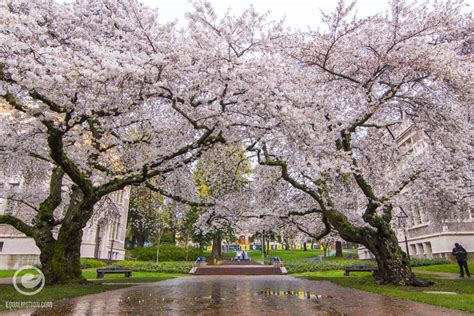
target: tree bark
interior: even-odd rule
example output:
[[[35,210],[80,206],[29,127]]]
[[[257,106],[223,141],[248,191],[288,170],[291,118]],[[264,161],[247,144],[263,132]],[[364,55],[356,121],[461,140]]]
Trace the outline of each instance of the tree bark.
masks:
[[[434,283],[418,279],[412,271],[410,263],[406,254],[401,250],[395,233],[388,222],[377,221],[377,230],[366,227],[357,227],[351,224],[343,214],[337,211],[332,211],[325,214],[329,222],[338,232],[341,238],[347,241],[362,244],[374,254],[379,270],[374,276],[379,284],[391,284],[408,286],[429,286]]]
[[[222,241],[220,237],[217,237],[213,239],[212,249],[212,253],[211,255],[213,259],[219,260],[221,257],[221,245]]]
[[[93,212],[94,205],[97,201],[93,198],[85,197],[80,187],[74,186],[71,193],[70,202],[63,220],[62,220],[58,235],[53,247],[53,243],[49,242],[45,244],[40,243],[42,256],[42,266],[45,271],[48,271],[48,276],[45,275],[47,284],[83,283],[87,281],[83,278],[80,262],[80,250],[82,241],[83,231]]]
[[[140,233],[141,234],[137,234],[135,238],[136,238],[136,243],[137,247],[144,247],[145,240],[145,236],[144,235]]]
[[[341,241],[336,241],[335,244],[336,252],[335,256],[338,257],[343,257],[342,245]]]

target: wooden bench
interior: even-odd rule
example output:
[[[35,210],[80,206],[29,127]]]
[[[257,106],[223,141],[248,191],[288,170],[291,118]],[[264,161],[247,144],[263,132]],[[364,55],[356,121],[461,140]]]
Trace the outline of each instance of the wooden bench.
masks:
[[[123,273],[125,277],[129,278],[132,274],[132,272],[130,269],[124,268],[100,268],[96,270],[97,274],[96,279],[104,278],[105,274],[112,274]]]
[[[349,273],[352,272],[370,272],[374,273],[378,271],[378,269],[377,267],[365,266],[354,266],[352,267],[345,267],[344,270],[345,271],[344,274],[345,276],[349,276]]]

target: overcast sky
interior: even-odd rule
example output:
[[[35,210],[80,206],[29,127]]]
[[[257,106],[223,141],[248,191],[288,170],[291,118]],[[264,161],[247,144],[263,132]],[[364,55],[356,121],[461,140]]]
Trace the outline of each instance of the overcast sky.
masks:
[[[338,0],[209,0],[220,17],[230,8],[234,13],[238,13],[253,5],[256,10],[262,13],[270,11],[272,19],[278,19],[284,16],[286,17],[286,25],[293,28],[305,29],[309,26],[316,28],[320,19],[319,8],[326,12],[331,11],[336,7]],[[159,17],[162,22],[169,22],[175,20],[179,20],[179,25],[184,26],[184,16],[186,12],[191,11],[192,6],[188,0],[140,0],[151,7],[158,8],[159,12]],[[379,12],[384,12],[388,9],[387,0],[358,0],[356,6],[359,18]]]

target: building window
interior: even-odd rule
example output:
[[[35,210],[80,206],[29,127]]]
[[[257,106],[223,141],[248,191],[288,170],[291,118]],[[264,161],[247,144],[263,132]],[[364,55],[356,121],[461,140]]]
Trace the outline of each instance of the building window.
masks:
[[[419,243],[415,246],[417,246],[417,255],[421,255],[420,256],[424,255],[425,251],[424,253],[423,244],[421,243]]]
[[[409,138],[403,142],[400,146],[400,148],[403,154],[410,154],[414,152],[414,148],[413,143],[411,138]]]
[[[111,222],[111,226],[109,234],[109,240],[117,240],[118,238],[119,233],[120,223],[121,216],[119,216]]]
[[[3,241],[0,241],[0,253],[1,253],[3,249],[4,243]]]
[[[122,204],[123,202],[123,190],[121,190],[117,192],[117,202],[118,204]]]
[[[115,239],[118,239],[118,235],[120,226],[120,221],[121,217],[119,215],[116,222],[116,223]]]
[[[410,244],[410,249],[412,254],[415,255],[417,254],[417,250],[415,245],[413,243],[411,246]]]
[[[428,258],[431,258],[432,256],[432,251],[431,242],[425,242],[424,245],[425,253]]]

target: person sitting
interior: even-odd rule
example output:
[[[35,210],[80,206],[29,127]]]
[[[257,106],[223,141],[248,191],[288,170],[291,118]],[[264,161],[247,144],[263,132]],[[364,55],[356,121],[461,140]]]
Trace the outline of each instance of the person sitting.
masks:
[[[456,243],[455,244],[455,248],[453,248],[452,253],[456,258],[456,260],[460,268],[460,277],[464,279],[464,269],[469,279],[471,276],[468,268],[467,259],[467,252],[460,244]]]
[[[238,251],[237,250],[236,255],[234,259],[235,260],[239,261],[242,260],[242,252],[240,251]]]

